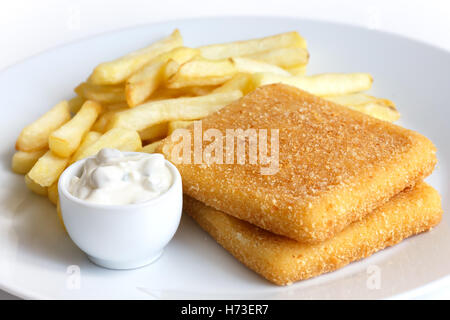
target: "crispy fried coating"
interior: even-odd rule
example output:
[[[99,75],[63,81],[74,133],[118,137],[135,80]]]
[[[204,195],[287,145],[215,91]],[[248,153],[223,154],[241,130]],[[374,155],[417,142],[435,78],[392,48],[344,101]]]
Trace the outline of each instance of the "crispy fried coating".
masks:
[[[401,192],[388,202],[371,213],[361,220],[350,225],[331,239],[319,244],[300,243],[282,236],[274,234],[226,214],[206,206],[198,201],[186,196],[184,202],[184,211],[193,217],[201,227],[207,231],[214,239],[246,266],[258,273],[268,280],[278,285],[285,285],[336,270],[354,261],[367,257],[384,248],[395,244],[412,235],[429,230],[441,220],[442,212],[439,194],[431,187],[422,182],[413,187]]]
[[[303,242],[317,243],[332,237],[351,223],[360,219],[407,187],[413,185],[431,173],[436,163],[435,147],[428,139],[416,132],[371,117],[327,101],[295,88],[280,83],[261,87],[201,121],[203,132],[211,128],[217,129],[224,134],[221,143],[226,146],[226,129],[279,129],[279,171],[272,175],[261,175],[262,163],[251,164],[249,160],[249,143],[245,149],[247,161],[243,164],[214,164],[175,163],[182,175],[184,192],[207,205],[275,233]],[[167,137],[161,150],[171,162],[180,162],[175,150],[178,142]],[[203,149],[211,143],[203,139]],[[190,130],[195,141],[192,125]],[[272,150],[270,142],[267,150]],[[194,151],[194,142],[190,145]]]

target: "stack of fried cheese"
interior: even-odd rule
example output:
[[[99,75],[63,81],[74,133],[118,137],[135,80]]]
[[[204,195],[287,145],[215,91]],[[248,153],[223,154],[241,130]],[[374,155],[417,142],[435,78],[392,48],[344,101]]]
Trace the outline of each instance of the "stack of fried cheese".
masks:
[[[178,152],[180,143],[171,136],[165,139],[161,152],[178,167],[182,177],[185,196],[183,209],[219,243],[245,265],[275,284],[284,285],[332,271],[395,244],[412,235],[426,231],[439,223],[442,213],[440,198],[437,192],[421,180],[432,172],[436,163],[435,148],[427,138],[413,131],[371,117],[327,101],[287,85],[275,84],[259,88],[201,121],[201,134],[212,128],[224,133],[216,136],[218,145],[225,146],[227,129],[242,129],[236,141],[244,141],[248,129],[267,130],[268,151],[278,155],[275,171],[263,174],[261,169],[268,166],[267,161],[231,163],[224,161],[209,162],[189,161]],[[192,125],[187,129],[193,138],[190,145],[193,151],[199,129]],[[205,153],[212,141],[203,139],[203,160],[209,156]],[[247,143],[245,150],[247,161],[252,147]]]

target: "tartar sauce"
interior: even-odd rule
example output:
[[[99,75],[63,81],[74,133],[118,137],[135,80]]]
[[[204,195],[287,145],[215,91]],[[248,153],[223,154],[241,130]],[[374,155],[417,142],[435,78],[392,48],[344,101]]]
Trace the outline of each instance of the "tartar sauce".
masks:
[[[169,189],[173,182],[173,178],[170,170],[166,164],[163,155],[159,154],[139,154],[127,155],[118,150],[104,148],[95,157],[87,159],[82,168],[82,172],[80,176],[74,176],[70,182],[69,191],[72,195],[86,201],[100,204],[119,205],[138,203],[146,201],[157,197]]]

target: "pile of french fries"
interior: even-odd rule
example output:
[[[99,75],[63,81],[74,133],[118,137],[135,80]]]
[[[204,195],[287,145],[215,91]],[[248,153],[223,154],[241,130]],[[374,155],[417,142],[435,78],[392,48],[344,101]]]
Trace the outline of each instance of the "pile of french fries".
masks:
[[[306,42],[297,32],[289,32],[263,38],[192,48],[184,46],[180,32],[176,29],[171,35],[144,48],[126,55],[115,60],[99,64],[93,71],[87,80],[75,88],[76,97],[59,103],[38,119],[24,128],[16,142],[16,151],[12,160],[12,171],[25,175],[25,182],[29,189],[40,195],[47,196],[58,207],[58,196],[57,183],[60,175],[67,166],[78,160],[94,155],[103,148],[115,148],[125,151],[154,152],[162,140],[176,129],[188,126],[191,122],[205,117],[262,85],[280,82],[294,86],[334,102],[387,121],[394,121],[400,118],[394,103],[389,100],[373,97],[363,92],[371,88],[373,80],[369,73],[329,73],[313,75],[305,75],[309,57]]]

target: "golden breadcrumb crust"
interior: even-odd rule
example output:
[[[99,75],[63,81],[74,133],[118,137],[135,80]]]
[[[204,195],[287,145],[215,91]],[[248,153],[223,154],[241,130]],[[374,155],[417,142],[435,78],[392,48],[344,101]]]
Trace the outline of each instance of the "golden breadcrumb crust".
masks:
[[[360,221],[353,223],[333,238],[319,244],[300,243],[282,236],[276,235],[248,223],[206,206],[198,201],[186,196],[184,202],[184,211],[193,217],[201,227],[207,231],[222,246],[244,264],[270,281],[278,285],[285,285],[338,269],[354,261],[367,257],[384,248],[395,244],[412,235],[428,230],[441,221],[442,212],[439,194],[431,187],[424,183],[419,183],[414,187],[403,191]]]
[[[278,84],[261,87],[201,121],[204,132],[211,127],[225,133],[227,129],[279,129],[279,171],[273,175],[261,175],[261,164],[249,164],[247,147],[247,160],[245,164],[175,164],[182,174],[184,193],[212,207],[249,222],[269,231],[303,242],[320,242],[330,238],[352,222],[357,221],[407,187],[413,185],[431,173],[436,163],[435,148],[427,138],[415,132],[332,103],[290,86]],[[169,137],[165,140],[162,150],[166,157],[173,162],[177,162],[172,151],[176,143]],[[203,141],[203,148],[211,142]]]

